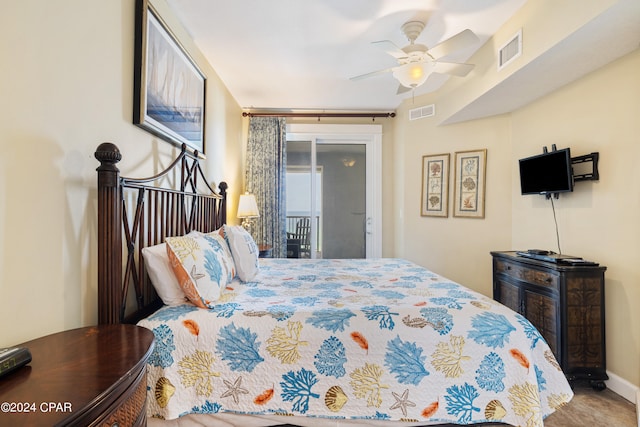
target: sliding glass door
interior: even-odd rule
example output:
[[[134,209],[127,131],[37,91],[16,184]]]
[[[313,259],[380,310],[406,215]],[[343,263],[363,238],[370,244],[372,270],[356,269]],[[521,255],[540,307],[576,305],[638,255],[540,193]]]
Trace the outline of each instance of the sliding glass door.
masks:
[[[371,136],[351,133],[345,127],[328,125],[334,132],[327,134],[313,132],[287,132],[287,212],[288,256],[293,257],[328,258],[360,258],[380,256],[379,239],[377,224],[380,220],[374,205],[380,198],[375,194],[376,188],[376,158],[379,162],[378,150]]]

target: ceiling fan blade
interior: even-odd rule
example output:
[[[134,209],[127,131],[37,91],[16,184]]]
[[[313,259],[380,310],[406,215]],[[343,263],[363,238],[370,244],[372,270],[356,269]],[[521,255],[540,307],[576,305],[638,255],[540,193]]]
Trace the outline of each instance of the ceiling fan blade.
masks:
[[[444,74],[448,74],[461,77],[465,77],[468,73],[472,71],[475,66],[474,64],[459,63],[443,62],[436,62],[435,65],[434,72]]]
[[[458,50],[468,47],[479,40],[477,36],[469,29],[466,29],[461,32],[429,49],[428,53],[435,59],[437,59],[448,55]]]
[[[396,94],[399,95],[408,92],[412,90],[412,88],[405,87],[404,85],[400,84],[399,85]]]
[[[359,80],[375,76],[380,75],[391,72],[393,71],[395,67],[391,68],[389,68],[375,71],[356,76],[350,78],[350,80]]]
[[[383,40],[381,41],[372,42],[372,44],[383,50],[383,51],[397,59],[407,58],[408,57],[407,53],[402,50],[402,49],[392,42],[388,40]]]

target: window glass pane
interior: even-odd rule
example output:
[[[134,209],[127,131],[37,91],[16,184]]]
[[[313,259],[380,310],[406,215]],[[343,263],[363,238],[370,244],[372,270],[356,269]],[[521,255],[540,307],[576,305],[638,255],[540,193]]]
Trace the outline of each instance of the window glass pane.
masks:
[[[317,144],[317,166],[323,170],[322,189],[322,224],[323,258],[366,258],[366,228],[366,146],[362,144]]]

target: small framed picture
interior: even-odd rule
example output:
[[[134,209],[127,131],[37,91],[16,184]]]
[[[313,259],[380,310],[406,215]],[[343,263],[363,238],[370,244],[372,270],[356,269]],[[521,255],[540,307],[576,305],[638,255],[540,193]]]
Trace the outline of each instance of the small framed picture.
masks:
[[[422,156],[422,182],[421,205],[421,216],[448,217],[448,197],[449,171],[450,153],[444,154]]]
[[[454,199],[454,209],[453,213],[454,217],[484,218],[486,165],[487,152],[486,148],[478,150],[455,152],[455,176]]]

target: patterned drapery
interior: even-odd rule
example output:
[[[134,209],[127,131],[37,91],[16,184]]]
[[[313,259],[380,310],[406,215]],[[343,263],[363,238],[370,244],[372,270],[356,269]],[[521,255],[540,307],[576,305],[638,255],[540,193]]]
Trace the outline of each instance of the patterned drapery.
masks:
[[[249,125],[246,162],[246,191],[255,195],[258,206],[260,217],[255,220],[252,230],[253,237],[258,244],[272,245],[274,257],[286,257],[286,195],[285,191],[286,169],[286,128],[285,119],[281,117],[251,117]]]

